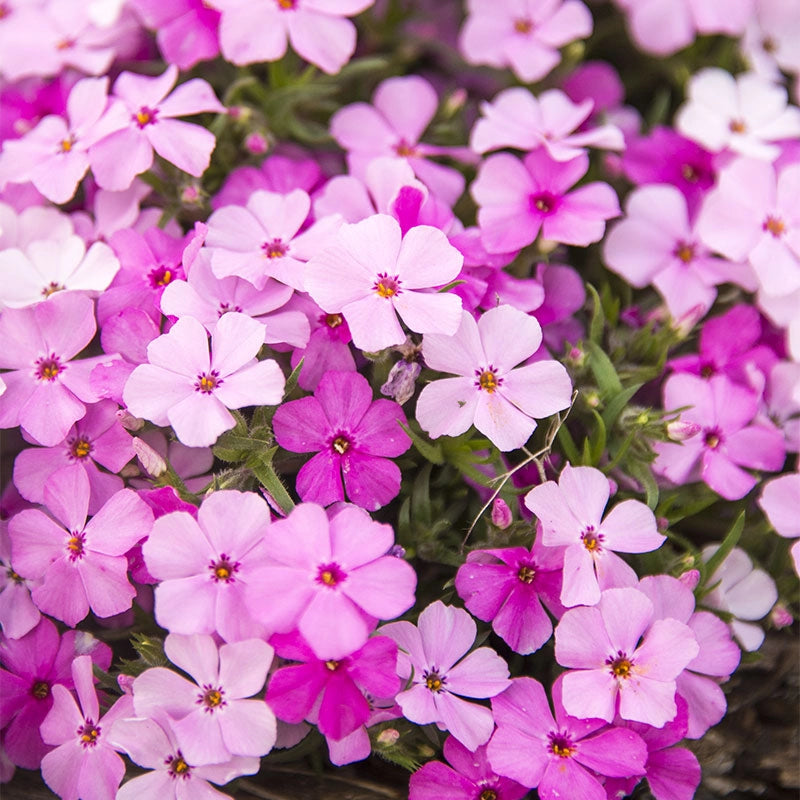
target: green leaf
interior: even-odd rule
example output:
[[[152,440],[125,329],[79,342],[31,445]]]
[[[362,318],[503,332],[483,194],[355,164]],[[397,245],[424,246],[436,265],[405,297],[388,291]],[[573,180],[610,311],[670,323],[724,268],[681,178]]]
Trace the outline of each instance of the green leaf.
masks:
[[[286,381],[284,390],[283,401],[286,401],[294,391],[298,384],[299,378],[304,362],[304,356],[294,369]]]
[[[597,466],[605,451],[607,439],[606,427],[602,418],[596,410],[592,409],[592,413],[595,418],[596,425],[591,437],[591,449],[590,453],[592,466]]]
[[[708,577],[713,576],[715,572],[722,562],[731,552],[738,542],[744,529],[745,517],[745,513],[743,510],[737,518],[718,549],[706,563],[704,572]]]
[[[440,465],[445,463],[444,454],[440,443],[432,444],[427,441],[421,436],[414,432],[411,427],[402,423],[399,423],[401,427],[412,440],[416,449],[425,459],[433,464]]]
[[[151,636],[144,633],[134,633],[131,638],[131,644],[143,662],[149,667],[165,666],[169,663],[164,651],[163,640],[158,637]]]
[[[589,330],[590,341],[598,345],[602,339],[605,322],[605,316],[599,294],[592,284],[587,283],[586,287],[592,298],[593,306]]]
[[[649,508],[653,510],[658,506],[659,489],[651,469],[648,464],[638,460],[631,460],[628,466],[629,473],[634,478],[644,487],[646,494],[646,502]]]
[[[279,447],[275,447],[265,453],[251,456],[245,464],[253,473],[258,480],[285,514],[289,514],[293,509],[295,505],[286,488],[272,465],[272,458]]]
[[[642,386],[642,383],[636,383],[631,386],[627,387],[609,399],[602,415],[603,420],[606,430],[611,429],[630,400]]]
[[[618,375],[611,361],[607,355],[595,341],[585,342],[589,362],[589,366],[596,379],[601,392],[605,398],[612,397],[622,392],[623,388]]]
[[[573,465],[577,465],[581,463],[581,458],[574,440],[566,426],[562,425],[558,430],[557,437],[563,449],[568,461]]]
[[[422,468],[415,479],[411,496],[411,517],[414,523],[421,525],[425,528],[430,528],[432,520],[430,492],[430,477],[433,464],[427,463]]]

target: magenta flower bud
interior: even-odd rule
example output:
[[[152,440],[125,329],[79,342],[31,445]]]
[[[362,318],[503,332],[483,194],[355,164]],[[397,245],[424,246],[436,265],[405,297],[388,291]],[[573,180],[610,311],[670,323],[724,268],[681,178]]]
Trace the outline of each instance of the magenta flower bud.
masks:
[[[681,574],[678,578],[680,582],[693,591],[698,585],[700,578],[700,572],[694,568]]]
[[[686,422],[679,420],[675,420],[667,424],[667,433],[670,439],[677,442],[682,442],[697,435],[701,431],[701,426],[696,423],[690,422]]]
[[[264,136],[258,132],[252,132],[245,138],[244,145],[248,152],[254,155],[260,155],[266,153],[269,147],[268,142]]]
[[[773,624],[778,629],[790,626],[793,623],[794,619],[792,615],[784,605],[779,603],[775,605],[771,613],[770,617]]]
[[[513,520],[511,511],[508,505],[502,498],[498,497],[493,502],[491,514],[491,519],[493,524],[502,530],[504,530],[510,526]]]

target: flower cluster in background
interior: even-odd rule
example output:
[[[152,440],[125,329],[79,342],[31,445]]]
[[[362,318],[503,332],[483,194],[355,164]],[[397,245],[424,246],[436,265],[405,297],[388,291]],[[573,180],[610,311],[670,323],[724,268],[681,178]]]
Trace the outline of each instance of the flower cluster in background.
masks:
[[[13,781],[16,768],[36,771],[63,800],[230,797],[216,789],[273,763],[349,765],[376,754],[409,774],[410,800],[621,799],[645,781],[656,800],[692,800],[702,776],[691,745],[726,716],[726,680],[764,641],[766,626],[790,626],[800,598],[800,474],[800,15],[793,0],[631,0],[586,4],[578,0],[0,0],[0,423],[6,442],[0,524],[0,782]]]

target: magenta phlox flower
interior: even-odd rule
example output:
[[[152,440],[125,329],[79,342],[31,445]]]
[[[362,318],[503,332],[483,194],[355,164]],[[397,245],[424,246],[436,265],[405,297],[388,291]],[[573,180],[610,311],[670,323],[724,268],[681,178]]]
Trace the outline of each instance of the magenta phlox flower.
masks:
[[[417,75],[390,78],[382,82],[374,92],[371,105],[362,102],[349,105],[335,113],[331,119],[331,135],[347,153],[349,172],[361,180],[366,180],[368,166],[373,159],[382,156],[391,156],[403,159],[410,165],[418,178],[447,204],[453,205],[464,191],[465,181],[460,172],[429,160],[430,156],[446,155],[470,159],[474,157],[466,148],[440,147],[419,142],[435,114],[439,104],[437,92],[428,81]]]
[[[609,268],[638,289],[651,283],[663,297],[673,318],[678,319],[690,313],[706,314],[717,295],[715,286],[722,283],[733,283],[753,292],[759,285],[750,266],[716,258],[702,242],[688,214],[686,199],[676,187],[662,184],[640,187],[630,194],[626,202],[626,217],[609,231],[604,244],[604,259]]]
[[[403,236],[399,223],[388,215],[376,214],[356,224],[346,224],[341,227],[333,244],[313,257],[306,266],[306,289],[317,304],[328,313],[341,313],[348,323],[355,345],[364,351],[378,351],[390,346],[404,343],[406,338],[397,316],[413,331],[420,333],[438,333],[450,336],[457,330],[461,311],[461,300],[452,293],[426,291],[447,284],[457,278],[464,260],[439,229],[428,226],[415,226]]]
[[[0,161],[0,185],[30,181],[45,197],[55,203],[65,203],[72,198],[80,182],[89,169],[91,160],[88,150],[101,134],[97,124],[108,103],[108,77],[82,79],[72,88],[67,102],[66,118],[49,114],[21,139],[4,141]]]
[[[499,800],[520,800],[528,793],[528,788],[508,778],[495,774],[487,758],[487,749],[484,744],[472,752],[451,735],[444,743],[443,752],[448,764],[437,761],[428,762],[411,775],[409,786],[409,800],[472,800],[489,797],[493,797]]]
[[[88,407],[86,415],[73,426],[62,443],[54,448],[27,448],[18,455],[14,465],[14,481],[22,496],[33,503],[44,503],[44,489],[51,475],[57,470],[68,467],[80,469],[86,473],[90,484],[89,513],[94,514],[117,492],[123,488],[122,479],[113,473],[119,472],[134,455],[130,434],[124,430],[118,420],[116,403],[105,400]],[[106,468],[109,472],[98,470],[98,465]]]
[[[265,631],[253,618],[245,604],[246,587],[257,580],[253,573],[267,558],[265,537],[271,519],[265,500],[256,494],[221,489],[206,496],[195,519],[183,510],[156,518],[151,534],[142,549],[147,569],[160,582],[155,591],[155,618],[161,626],[173,632],[185,634],[210,634],[215,632],[229,642],[261,636]]]
[[[326,738],[337,741],[353,733],[368,722],[372,713],[368,698],[391,698],[400,688],[400,680],[396,672],[397,644],[385,636],[373,636],[359,649],[341,658],[334,659],[317,657],[299,634],[275,634],[270,640],[279,656],[287,661],[299,663],[281,667],[271,676],[265,700],[279,719],[293,724],[305,720],[315,724]]]
[[[167,62],[175,65],[183,71],[188,70],[199,62],[215,58],[219,53],[218,31],[220,14],[201,0],[170,0],[166,2],[159,0],[140,0],[133,10],[140,16],[147,27],[157,31],[156,39],[160,50]]]
[[[551,352],[564,352],[565,344],[578,341],[583,334],[579,330],[578,323],[575,317],[575,312],[582,308],[586,298],[586,290],[582,279],[576,270],[569,266],[552,262],[536,264],[536,279],[543,286],[545,295],[542,304],[532,311],[542,327],[544,343]]]
[[[136,764],[151,771],[127,781],[117,792],[116,800],[196,800],[231,800],[229,796],[214,789],[209,783],[224,785],[238,776],[256,774],[260,765],[260,759],[253,757],[234,757],[222,763],[199,766],[186,759],[179,747],[168,718],[162,714],[155,718],[131,718],[117,720],[111,730],[109,738],[115,748],[125,753]]]
[[[577,131],[591,115],[594,104],[590,98],[576,104],[560,89],[550,89],[536,96],[525,88],[512,88],[500,92],[492,101],[481,103],[482,118],[473,127],[469,145],[479,154],[502,148],[513,148],[530,151],[542,146],[555,161],[567,161],[584,152],[587,146],[615,150],[624,150],[623,133],[616,126],[608,124]]]
[[[589,165],[588,155],[579,154],[567,162],[554,161],[544,148],[530,152],[523,160],[506,153],[492,155],[481,164],[477,177],[471,186],[471,192],[478,206],[478,221],[486,249],[490,252],[507,252],[533,244],[540,232],[545,239],[566,244],[585,246],[602,238],[605,228],[605,221],[620,214],[616,193],[607,183],[593,182],[570,192],[570,188],[587,173]]]
[[[319,658],[341,658],[360,648],[366,641],[376,619],[388,620],[398,616],[413,605],[417,578],[413,569],[404,559],[388,554],[395,541],[391,526],[372,521],[366,512],[354,506],[343,506],[330,520],[322,506],[302,502],[286,518],[271,525],[265,534],[269,563],[259,568],[247,588],[247,600],[251,613],[274,632],[283,633],[298,629]]]
[[[475,622],[465,610],[436,601],[425,608],[419,615],[417,626],[405,621],[391,623],[380,628],[379,633],[395,640],[399,646],[398,669],[401,678],[411,681],[411,687],[396,696],[406,718],[419,724],[437,723],[441,729],[447,730],[465,747],[474,750],[488,741],[494,727],[492,715],[488,708],[464,699],[493,697],[507,689],[510,684],[507,663],[491,648],[481,647],[467,654],[474,643],[477,630]]]
[[[121,489],[86,523],[91,486],[85,472],[70,466],[52,473],[44,490],[44,500],[55,520],[38,509],[23,510],[9,522],[13,561],[20,574],[31,579],[42,579],[42,584],[33,589],[32,598],[40,610],[73,626],[84,619],[90,609],[99,617],[108,617],[130,609],[135,590],[128,581],[126,552],[149,534],[154,517],[147,505],[130,489]]]
[[[11,562],[11,546],[7,521],[0,519],[0,626],[3,636],[13,639],[18,639],[30,632],[39,622],[41,615],[30,596],[31,590],[38,582],[25,580],[15,571]]]
[[[258,361],[255,357],[263,344],[264,334],[262,325],[244,314],[231,312],[223,315],[213,333],[210,354],[207,332],[200,322],[191,317],[183,317],[168,332],[148,344],[148,364],[138,366],[131,375],[122,394],[131,414],[148,419],[161,426],[172,425],[179,440],[190,447],[212,446],[222,432],[234,427],[235,421],[228,409],[256,405],[276,405],[282,400],[285,378],[275,360]]]
[[[753,73],[744,73],[735,77],[722,68],[710,67],[700,71],[690,79],[687,90],[688,100],[676,113],[675,126],[679,132],[713,152],[718,152],[727,149],[743,156],[772,161],[780,154],[780,148],[773,142],[800,137],[800,108],[788,105],[787,89]]]
[[[0,339],[4,344],[0,357],[0,367],[13,370],[2,375],[7,389],[0,397],[0,429],[19,426],[39,443],[46,446],[55,446],[62,442],[75,422],[86,414],[86,405],[99,399],[90,386],[89,380],[91,371],[104,357],[72,360],[92,339],[96,330],[93,301],[81,293],[58,293],[45,301],[23,309],[6,309],[0,317]]]
[[[473,424],[502,451],[509,451],[523,446],[536,428],[535,418],[547,417],[569,406],[572,386],[565,368],[554,360],[548,360],[516,367],[538,350],[542,340],[541,327],[535,318],[504,304],[485,312],[477,322],[469,313],[463,312],[460,326],[454,337],[428,333],[423,339],[423,356],[429,368],[461,376],[434,381],[424,387],[417,403],[417,417],[420,424],[432,437],[461,435]]]
[[[53,685],[61,684],[71,690],[74,686],[70,668],[76,657],[86,654],[90,655],[93,663],[105,671],[110,667],[112,653],[110,648],[87,633],[68,630],[61,638],[55,626],[48,618],[42,618],[36,627],[20,639],[4,638],[0,643],[0,726],[4,731],[3,741],[8,758],[16,765],[28,769],[39,769],[42,757],[52,748],[44,743],[40,734],[40,725],[53,705]]]
[[[125,772],[124,762],[107,738],[114,721],[133,715],[133,703],[131,697],[124,694],[102,717],[95,688],[93,684],[92,659],[87,655],[81,655],[72,662],[71,671],[80,706],[75,700],[70,691],[59,683],[52,687],[53,705],[41,726],[43,741],[56,747],[45,755],[41,764],[42,776],[46,784],[64,800],[76,800],[80,797],[101,800],[113,800]]]
[[[734,500],[745,496],[756,484],[756,479],[742,468],[776,471],[782,467],[785,457],[785,444],[781,432],[766,421],[752,422],[758,408],[758,397],[750,390],[732,382],[722,374],[706,380],[688,373],[676,373],[669,378],[664,387],[664,406],[667,410],[692,406],[681,413],[680,420],[700,425],[701,433],[679,444],[658,441],[655,446],[657,457],[653,467],[656,472],[678,485],[700,479],[725,499]]]
[[[205,244],[210,253],[212,270],[218,279],[234,276],[246,279],[258,289],[263,289],[271,277],[299,291],[304,290],[305,262],[331,241],[342,222],[342,218],[337,215],[325,217],[300,233],[310,211],[311,202],[308,194],[301,189],[295,189],[285,195],[259,189],[250,195],[245,206],[226,206],[215,211],[208,220],[208,229]]]
[[[584,800],[606,800],[606,794],[598,776],[617,778],[644,774],[648,749],[639,735],[622,727],[608,727],[601,718],[574,718],[565,710],[562,699],[565,676],[560,676],[553,685],[552,693],[555,716],[551,712],[543,686],[531,677],[516,678],[505,692],[491,701],[497,728],[487,748],[490,764],[499,774],[507,776],[527,787],[537,787],[538,796],[545,800],[572,797]]]
[[[218,647],[211,636],[198,634],[186,635],[171,633],[165,638],[165,652],[170,661],[190,676],[194,683],[166,668],[149,669],[140,675],[133,683],[133,701],[137,716],[152,718],[163,712],[171,718],[171,726],[182,754],[188,763],[195,765],[216,764],[228,761],[233,756],[261,757],[272,749],[276,736],[276,722],[272,709],[260,699],[249,699],[263,688],[274,653],[273,648],[261,639],[248,639]]]
[[[494,631],[516,652],[526,655],[536,651],[551,638],[553,629],[551,620],[542,606],[542,602],[558,617],[565,611],[559,601],[563,555],[562,548],[544,548],[538,535],[530,550],[523,547],[472,551],[456,574],[455,587],[470,612],[479,619],[490,622]]]
[[[315,389],[314,396],[285,403],[279,407],[273,420],[273,428],[276,440],[283,448],[295,452],[313,452],[318,453],[300,469],[297,478],[297,492],[304,501],[327,505],[347,498],[352,502],[372,512],[390,502],[399,493],[401,476],[398,466],[388,459],[402,455],[411,445],[411,441],[400,426],[408,423],[398,403],[385,399],[373,400],[369,382],[357,372],[326,372]]]
[[[660,727],[674,718],[677,712],[675,701],[676,679],[700,651],[695,636],[689,627],[675,619],[659,619],[653,622],[654,605],[645,594],[632,587],[606,589],[596,606],[572,608],[565,613],[555,631],[555,656],[558,663],[570,670],[563,678],[563,701],[566,712],[581,718],[597,718],[611,722],[617,712],[622,718]]]
[[[370,715],[366,723],[337,741],[329,736],[325,738],[331,763],[339,766],[367,759],[372,751],[372,743],[368,729],[381,723],[402,718],[402,711],[392,698],[375,698],[365,695],[370,711]]]
[[[800,494],[800,474],[795,473],[779,477],[765,484],[759,500],[759,504],[775,530],[781,537],[794,538],[800,537],[800,518],[796,510],[797,499]],[[800,542],[796,542],[791,548],[791,552],[796,572],[800,575]]]
[[[532,83],[545,77],[562,60],[558,49],[577,39],[587,37],[592,33],[593,23],[590,11],[579,0],[548,0],[544,3],[540,0],[470,0],[467,4],[468,15],[460,34],[459,49],[469,63],[484,64],[498,68],[509,67],[524,83]]]
[[[197,78],[184,83],[172,91],[178,77],[178,68],[172,64],[160,76],[148,77],[128,72],[121,73],[115,82],[113,98],[108,110],[97,126],[107,134],[93,144],[89,152],[93,174],[101,188],[117,191],[125,190],[130,186],[135,176],[149,169],[153,161],[153,151],[180,169],[196,177],[200,176],[208,166],[216,141],[213,133],[199,125],[179,121],[174,118],[206,112],[225,113],[225,108],[218,101],[210,85],[204,80]]]

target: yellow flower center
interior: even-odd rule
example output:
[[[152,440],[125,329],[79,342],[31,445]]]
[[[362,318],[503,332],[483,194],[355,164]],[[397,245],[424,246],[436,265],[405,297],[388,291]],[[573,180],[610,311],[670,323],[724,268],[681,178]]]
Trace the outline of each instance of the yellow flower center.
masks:
[[[520,581],[527,584],[531,584],[535,577],[535,570],[528,566],[522,566],[519,570],[517,576]]]

